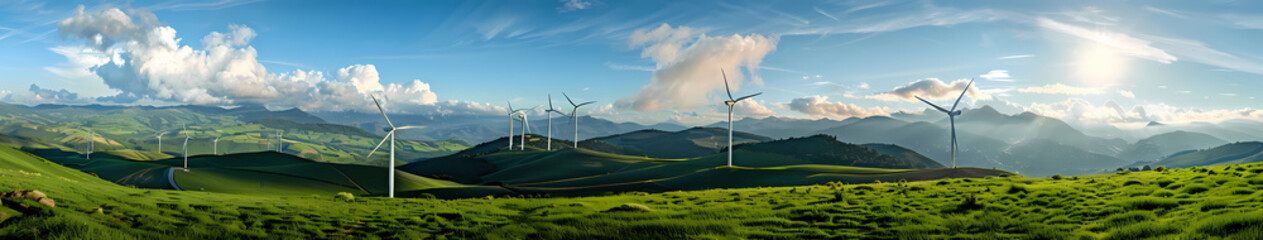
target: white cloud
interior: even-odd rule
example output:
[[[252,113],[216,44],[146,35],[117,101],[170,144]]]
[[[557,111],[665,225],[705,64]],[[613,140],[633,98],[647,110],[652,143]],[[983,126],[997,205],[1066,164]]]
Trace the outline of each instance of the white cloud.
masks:
[[[1158,45],[1176,54],[1193,61],[1238,71],[1259,74],[1263,74],[1263,59],[1253,58],[1243,58],[1238,56],[1213,49],[1198,41],[1154,36],[1149,36]]]
[[[879,115],[889,115],[884,109],[876,107],[868,109],[852,104],[847,104],[839,102],[831,102],[827,101],[828,96],[808,96],[806,97],[796,98],[787,103],[780,103],[781,106],[799,112],[818,117],[832,117],[841,119],[853,117],[865,117]]]
[[[1135,105],[1128,109],[1113,101],[1107,101],[1101,105],[1095,105],[1081,98],[1071,98],[1064,101],[1050,104],[1032,103],[1026,110],[1040,115],[1058,118],[1068,122],[1083,125],[1097,125],[1106,124],[1117,125],[1123,123],[1142,123],[1152,121],[1156,121],[1168,124],[1183,124],[1195,122],[1207,122],[1216,123],[1229,120],[1240,119],[1263,121],[1263,111],[1256,110],[1251,108],[1206,110],[1194,108],[1180,108],[1161,103]]]
[[[1131,98],[1133,99],[1135,98],[1135,94],[1133,92],[1126,90],[1120,90],[1118,91],[1119,95],[1120,95],[1127,98]]]
[[[720,73],[721,69],[725,71],[734,95],[738,94],[746,78],[744,72],[756,73],[763,58],[776,48],[776,40],[756,34],[745,36],[738,35],[711,37],[701,34],[697,38],[691,28],[681,26],[677,28],[664,24],[652,30],[641,29],[634,32],[629,38],[629,43],[633,46],[643,46],[641,57],[650,58],[656,62],[657,68],[653,73],[649,83],[643,87],[637,94],[617,100],[615,106],[625,109],[629,108],[641,111],[654,111],[666,109],[685,109],[714,104],[713,98],[707,98],[716,90],[723,91],[725,85]],[[752,75],[750,79],[758,85],[763,81],[756,75]]]
[[[1044,18],[1038,18],[1036,22],[1038,26],[1105,46],[1124,55],[1153,61],[1168,64],[1177,60],[1177,58],[1163,50],[1151,46],[1149,41],[1133,37],[1125,34],[1100,30],[1094,30],[1067,24]]]
[[[1103,89],[1096,88],[1078,87],[1066,85],[1059,83],[1049,85],[1029,87],[1018,89],[1019,92],[1026,93],[1052,94],[1075,95],[1095,95],[1104,93]]]
[[[966,86],[970,80],[966,79],[956,80],[949,85],[936,78],[927,78],[909,83],[908,85],[897,87],[890,91],[873,95],[865,96],[865,98],[883,101],[906,101],[913,102],[918,101],[915,97],[920,97],[929,100],[943,100],[947,99],[954,100],[964,91]],[[991,100],[992,96],[979,90],[976,84],[969,87],[966,95],[975,100]]]
[[[840,22],[842,21],[838,18],[832,15],[817,7],[813,7],[814,10],[818,13],[824,16],[836,21]]]
[[[866,82],[862,82],[857,85],[857,88],[862,89],[870,89],[871,86],[867,83]]]
[[[589,8],[593,4],[589,1],[581,0],[559,0],[564,4],[556,9],[560,12],[567,12],[581,10]]]
[[[1151,12],[1166,15],[1183,19],[1187,19],[1188,17],[1174,11],[1170,10],[1162,9],[1147,5],[1142,9]]]
[[[1007,70],[992,70],[987,73],[979,76],[980,77],[990,81],[1005,82],[1014,82],[1014,80],[1010,79],[1010,75],[1009,75]]]
[[[739,113],[743,115],[767,116],[774,115],[774,112],[770,110],[759,101],[755,99],[748,99],[737,103],[734,107],[734,114]]]
[[[1263,29],[1263,16],[1257,15],[1246,15],[1232,14],[1222,15],[1223,19],[1228,21],[1233,25],[1237,27],[1249,29]]]
[[[384,106],[393,112],[458,114],[496,112],[497,107],[477,103],[457,101],[440,102],[428,84],[419,80],[383,85],[377,68],[370,64],[354,65],[342,68],[331,74],[313,70],[296,70],[284,73],[271,73],[258,60],[258,53],[249,43],[258,34],[247,26],[231,25],[228,32],[212,32],[201,39],[205,49],[200,50],[182,44],[173,27],[162,26],[154,15],[143,10],[123,10],[112,8],[88,12],[79,7],[72,16],[60,22],[59,27],[63,34],[85,40],[89,47],[66,46],[50,49],[67,57],[70,62],[45,69],[69,80],[87,83],[102,82],[118,94],[96,100],[130,103],[140,100],[162,101],[204,105],[231,105],[245,102],[266,104],[276,107],[299,107],[305,110],[328,111],[373,111],[370,95],[381,96]]]
[[[1009,59],[1018,59],[1034,57],[1036,55],[1028,54],[1024,54],[1022,55],[1017,55],[1005,56],[997,58],[998,59],[1004,60]]]

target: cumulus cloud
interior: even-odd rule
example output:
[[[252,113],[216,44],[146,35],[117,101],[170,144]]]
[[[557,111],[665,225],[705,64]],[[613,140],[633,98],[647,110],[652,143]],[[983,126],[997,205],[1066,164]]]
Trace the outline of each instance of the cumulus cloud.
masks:
[[[1133,99],[1135,98],[1135,94],[1133,92],[1126,90],[1119,90],[1118,94],[1124,97]]]
[[[737,35],[713,37],[697,33],[689,27],[674,27],[664,24],[656,28],[636,30],[629,38],[629,45],[642,47],[641,57],[649,58],[656,62],[657,67],[651,75],[650,83],[646,85],[635,95],[620,99],[615,103],[616,107],[641,111],[654,111],[668,109],[687,109],[716,103],[717,99],[708,97],[716,91],[723,91],[724,83],[719,70],[724,69],[735,96],[740,90],[747,75],[740,70],[744,68],[749,73],[756,73],[763,58],[776,48],[776,39],[754,34],[745,36]],[[761,78],[752,74],[750,78],[756,84],[762,84]]]
[[[32,84],[28,90],[33,94],[33,97],[40,101],[47,100],[78,100],[78,94],[70,92],[64,89],[59,90],[45,89],[39,87],[35,84]]]
[[[1052,94],[1075,95],[1095,95],[1104,93],[1103,89],[1095,88],[1077,87],[1065,85],[1060,83],[1054,84],[1029,87],[1018,89],[1019,92],[1026,93]]]
[[[910,83],[904,86],[897,87],[890,91],[873,95],[865,96],[865,98],[883,101],[918,101],[915,97],[919,96],[928,100],[955,100],[964,91],[970,80],[964,79],[953,81],[950,85],[936,78],[927,78]],[[975,100],[992,100],[992,96],[978,89],[977,85],[972,85],[965,95]]]
[[[1221,109],[1207,110],[1195,108],[1180,108],[1161,103],[1135,105],[1130,108],[1125,107],[1112,100],[1097,105],[1080,98],[1071,98],[1063,101],[1049,104],[1032,103],[1026,110],[1037,114],[1061,119],[1068,122],[1087,125],[1098,124],[1110,124],[1115,125],[1127,123],[1140,123],[1155,121],[1171,124],[1183,124],[1195,122],[1207,122],[1216,123],[1229,120],[1240,119],[1263,121],[1263,111],[1250,108],[1234,109]]]
[[[837,118],[864,117],[879,115],[889,115],[886,110],[876,107],[868,109],[852,104],[847,104],[839,102],[831,102],[827,101],[828,96],[808,96],[806,97],[796,98],[785,104],[781,104],[785,107],[795,111],[818,117],[833,117]]]
[[[248,43],[258,35],[252,28],[231,24],[226,32],[212,32],[201,39],[203,50],[183,45],[174,28],[160,24],[154,15],[144,10],[122,10],[113,8],[86,12],[81,5],[73,15],[57,24],[64,35],[84,40],[88,46],[64,46],[51,49],[68,58],[70,62],[47,70],[68,79],[84,82],[90,73],[118,94],[95,99],[104,102],[131,103],[143,99],[204,105],[230,105],[244,103],[262,103],[278,107],[299,107],[305,110],[326,111],[373,111],[370,95],[379,96],[392,112],[458,114],[495,112],[497,107],[472,102],[454,101],[440,102],[428,84],[419,80],[402,83],[382,84],[377,68],[370,64],[348,66],[330,74],[314,70],[298,70],[280,73],[269,72],[258,60],[258,52]]]
[[[748,115],[763,116],[769,116],[774,115],[774,112],[768,109],[768,108],[758,101],[753,99],[749,99],[738,102],[734,106],[734,114]]]

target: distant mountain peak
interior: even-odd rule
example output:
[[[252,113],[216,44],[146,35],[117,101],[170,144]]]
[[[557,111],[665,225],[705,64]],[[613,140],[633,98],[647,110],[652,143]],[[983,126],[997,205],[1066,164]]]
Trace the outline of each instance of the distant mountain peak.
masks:
[[[1150,121],[1146,126],[1146,127],[1150,127],[1161,126],[1165,125],[1165,124],[1155,121]]]

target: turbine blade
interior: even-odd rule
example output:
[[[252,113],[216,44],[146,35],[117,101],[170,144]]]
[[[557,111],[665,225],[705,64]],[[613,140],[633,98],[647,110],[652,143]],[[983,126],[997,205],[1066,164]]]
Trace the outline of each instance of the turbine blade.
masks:
[[[550,110],[554,109],[554,107],[551,100],[551,94],[548,94],[548,98],[549,108]]]
[[[975,80],[971,78],[971,81],[970,81],[962,92],[961,94],[953,105],[951,111],[955,111],[956,108],[960,101],[968,90],[974,81]]]
[[[389,141],[391,134],[392,136],[394,132],[393,130],[387,134],[382,140],[370,153],[370,154],[365,156],[365,158],[368,158],[372,156],[388,139]]]
[[[596,102],[597,101],[588,101],[590,102],[585,102],[580,104],[576,106],[576,108],[586,105],[592,104]]]
[[[387,122],[391,127],[393,130],[394,126],[393,124],[390,120],[386,115],[384,112],[384,110],[380,105],[379,101],[374,97],[376,96],[371,96],[376,106],[379,110],[379,111]]]
[[[919,97],[920,96],[913,96],[920,100],[930,105],[938,110],[946,113],[950,113],[950,111],[943,108],[930,102],[929,101]]]
[[[508,111],[511,113],[515,111],[511,104],[511,102],[507,101],[506,102],[508,106]]]
[[[746,99],[751,98],[756,96],[761,95],[761,92],[742,97],[735,100],[734,101],[734,102],[738,102],[743,100]]]
[[[563,92],[562,91],[563,95],[572,106],[573,106],[576,104]]]
[[[723,78],[725,85],[725,87],[726,93],[730,100],[731,100],[735,101],[736,100],[733,100],[733,96],[731,94],[731,90],[730,90],[728,82],[726,78],[726,74],[721,67],[721,75]]]

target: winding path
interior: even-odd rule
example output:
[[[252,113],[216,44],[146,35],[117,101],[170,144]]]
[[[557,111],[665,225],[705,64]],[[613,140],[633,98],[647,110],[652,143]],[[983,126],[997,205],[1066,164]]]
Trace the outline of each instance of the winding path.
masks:
[[[176,190],[179,191],[183,191],[176,183],[174,180],[174,174],[175,168],[173,167],[168,167],[166,175],[170,185]]]

